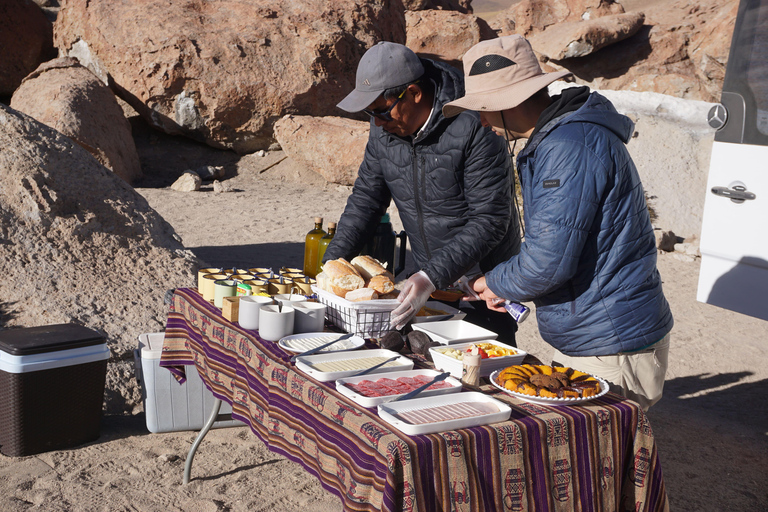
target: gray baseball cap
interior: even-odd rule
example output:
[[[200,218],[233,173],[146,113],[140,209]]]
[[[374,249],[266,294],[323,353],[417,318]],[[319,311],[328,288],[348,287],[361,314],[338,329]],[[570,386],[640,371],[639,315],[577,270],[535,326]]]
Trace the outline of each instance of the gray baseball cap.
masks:
[[[366,52],[359,63],[356,74],[356,88],[336,106],[348,112],[358,112],[366,108],[372,103],[387,89],[407,84],[418,80],[424,73],[424,67],[416,54],[404,45],[390,42],[379,42]]]

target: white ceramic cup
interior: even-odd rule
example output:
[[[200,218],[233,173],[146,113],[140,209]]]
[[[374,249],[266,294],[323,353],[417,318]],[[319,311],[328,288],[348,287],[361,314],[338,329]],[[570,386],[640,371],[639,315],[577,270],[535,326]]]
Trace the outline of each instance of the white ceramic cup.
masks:
[[[286,336],[293,334],[295,313],[294,308],[289,306],[283,306],[281,311],[278,305],[262,305],[259,314],[259,335],[262,339],[275,342]]]
[[[326,307],[325,305],[317,302],[305,302],[294,303],[293,308],[295,309],[294,330],[295,333],[322,332],[324,328]]]
[[[272,303],[272,298],[270,297],[258,295],[252,295],[250,296],[241,296],[239,303],[238,323],[243,329],[257,330],[259,327],[259,316],[261,306]]]
[[[308,299],[306,296],[299,294],[278,294],[274,295],[274,299],[280,302],[285,306],[293,307],[298,303],[304,302]]]

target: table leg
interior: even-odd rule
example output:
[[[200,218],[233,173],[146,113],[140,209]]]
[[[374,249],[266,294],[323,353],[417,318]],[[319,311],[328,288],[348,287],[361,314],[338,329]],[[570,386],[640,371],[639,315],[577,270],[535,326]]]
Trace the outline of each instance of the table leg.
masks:
[[[222,400],[215,398],[214,405],[208,420],[199,433],[188,453],[185,465],[183,479],[183,484],[185,485],[189,483],[192,463],[198,446],[216,421],[218,417],[220,408],[222,404]]]

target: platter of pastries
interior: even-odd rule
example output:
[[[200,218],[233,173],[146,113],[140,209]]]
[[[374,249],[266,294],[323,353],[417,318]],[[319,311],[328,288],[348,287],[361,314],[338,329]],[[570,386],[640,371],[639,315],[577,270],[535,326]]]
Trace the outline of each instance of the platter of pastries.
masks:
[[[524,364],[511,366],[494,371],[490,377],[491,383],[496,387],[516,397],[529,402],[546,405],[573,405],[604,396],[609,390],[609,385],[604,379],[567,367],[556,367],[545,365]]]

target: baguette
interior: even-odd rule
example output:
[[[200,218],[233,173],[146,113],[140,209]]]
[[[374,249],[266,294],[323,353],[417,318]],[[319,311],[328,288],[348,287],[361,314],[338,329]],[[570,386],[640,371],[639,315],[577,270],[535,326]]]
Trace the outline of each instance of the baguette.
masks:
[[[353,302],[362,301],[374,300],[378,298],[378,293],[374,289],[370,288],[360,288],[355,290],[349,291],[345,296],[346,299]]]
[[[382,274],[371,277],[370,280],[366,283],[366,287],[376,290],[379,295],[389,294],[395,290],[395,286],[391,279],[387,275]]]
[[[331,280],[348,275],[354,275],[358,277],[362,277],[355,267],[346,260],[342,258],[334,260],[330,260],[324,263],[323,267],[323,271]]]
[[[368,255],[361,255],[352,259],[351,263],[360,275],[368,282],[372,277],[384,274],[392,281],[394,281],[394,276],[386,268],[385,264],[383,264],[376,259]]]
[[[335,260],[330,260],[325,263],[323,267],[323,273],[322,286],[320,279],[317,284],[323,289],[341,297],[345,297],[348,292],[365,287],[365,281],[351,264],[342,258]]]

